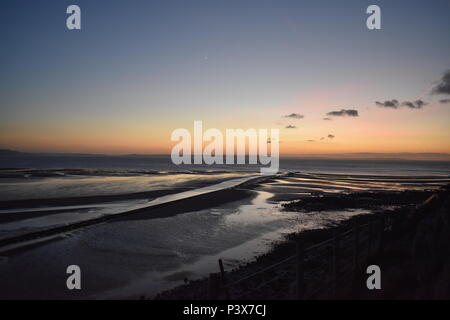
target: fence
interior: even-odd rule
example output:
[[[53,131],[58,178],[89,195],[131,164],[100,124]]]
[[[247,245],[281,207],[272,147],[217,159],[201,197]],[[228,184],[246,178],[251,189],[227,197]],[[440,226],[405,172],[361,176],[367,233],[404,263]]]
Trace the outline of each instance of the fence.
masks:
[[[357,218],[351,227],[342,228],[335,228],[332,237],[328,239],[305,248],[300,241],[296,241],[295,253],[280,261],[235,280],[224,271],[223,262],[219,260],[220,274],[210,274],[208,289],[208,298],[213,299],[236,299],[255,298],[272,296],[280,298],[315,299],[326,298],[333,299],[352,290],[361,282],[358,278],[365,266],[367,267],[371,257],[382,250],[386,245],[415,227],[421,218],[437,205],[438,197],[435,193],[422,204],[412,210],[375,214],[371,215],[365,223],[360,223]],[[263,287],[265,291],[261,293]]]

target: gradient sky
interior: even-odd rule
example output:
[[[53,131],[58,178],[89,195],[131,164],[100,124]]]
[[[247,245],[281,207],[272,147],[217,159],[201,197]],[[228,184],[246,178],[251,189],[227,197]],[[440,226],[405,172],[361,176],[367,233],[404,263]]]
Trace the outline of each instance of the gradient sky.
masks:
[[[170,139],[171,131],[180,127],[192,129],[194,120],[203,120],[205,128],[280,128],[282,154],[358,152],[450,152],[450,104],[438,103],[447,96],[430,95],[430,90],[450,67],[450,0],[418,1],[319,1],[253,0],[163,1],[3,0],[0,12],[1,29],[0,128],[0,148],[27,151],[116,153],[168,153],[174,144]],[[390,109],[376,106],[375,102],[392,99],[403,101],[423,100],[430,103],[420,110],[406,108]],[[82,12],[82,31],[69,31],[66,27],[66,7],[78,3]],[[366,7],[377,3],[382,9],[382,30],[371,31],[366,28]],[[329,121],[322,120],[328,112],[343,109],[357,109],[360,117],[336,117]],[[303,119],[283,118],[290,113],[303,114]],[[319,139],[331,134],[336,138]],[[297,128],[286,129],[289,124]]]

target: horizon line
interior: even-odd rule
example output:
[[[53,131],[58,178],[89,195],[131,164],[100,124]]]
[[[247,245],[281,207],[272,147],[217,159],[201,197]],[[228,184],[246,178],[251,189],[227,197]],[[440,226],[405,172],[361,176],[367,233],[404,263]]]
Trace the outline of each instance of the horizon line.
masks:
[[[430,152],[398,152],[394,153],[384,152],[343,152],[339,153],[315,153],[293,154],[286,154],[280,155],[280,158],[327,158],[343,156],[352,157],[365,157],[367,158],[360,158],[369,160],[375,158],[368,158],[370,156],[377,157],[374,159],[383,159],[387,160],[393,158],[385,158],[388,157],[405,157],[407,156],[416,158],[421,156],[436,157],[448,157],[447,161],[450,161],[450,153]],[[128,156],[163,156],[170,157],[171,153],[103,153],[81,152],[48,151],[22,151],[7,149],[0,149],[0,156],[19,154],[38,155],[38,154],[51,155],[57,155],[100,156],[109,156],[113,157]],[[410,159],[398,158],[401,160],[421,160],[419,159]],[[250,156],[247,152],[244,156]],[[233,156],[237,156],[241,154],[236,154]],[[423,159],[427,161],[432,159]],[[195,157],[195,154],[191,155]]]

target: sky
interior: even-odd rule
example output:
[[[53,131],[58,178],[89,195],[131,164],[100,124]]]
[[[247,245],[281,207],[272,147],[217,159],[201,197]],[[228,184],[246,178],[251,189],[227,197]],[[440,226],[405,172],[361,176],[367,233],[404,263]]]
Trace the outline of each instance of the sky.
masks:
[[[81,0],[6,0],[1,3],[0,17],[2,46],[0,52],[0,148],[24,151],[75,152],[120,154],[137,153],[169,153],[175,143],[170,141],[171,132],[178,128],[193,129],[193,120],[202,120],[205,128],[280,128],[280,152],[285,155],[362,152],[396,153],[401,152],[427,152],[450,153],[450,104],[443,77],[450,68],[450,1],[380,1],[348,0],[344,1],[232,0],[145,1]],[[66,7],[75,3],[81,7],[81,30],[67,30]],[[381,30],[368,30],[366,8],[373,3],[381,7]],[[440,84],[443,90],[431,92]]]

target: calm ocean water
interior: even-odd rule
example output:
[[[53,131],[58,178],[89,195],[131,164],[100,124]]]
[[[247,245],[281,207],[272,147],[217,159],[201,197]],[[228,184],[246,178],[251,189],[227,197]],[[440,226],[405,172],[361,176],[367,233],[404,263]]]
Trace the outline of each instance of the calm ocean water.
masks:
[[[73,155],[13,155],[0,157],[0,168],[25,168],[48,169],[78,168],[112,170],[139,171],[202,171],[206,170],[233,171],[259,171],[260,165],[185,165],[177,166],[172,163],[169,156],[107,156]],[[348,160],[280,158],[280,171],[293,171],[323,173],[358,174],[383,175],[450,176],[450,161],[428,161],[406,160]]]

